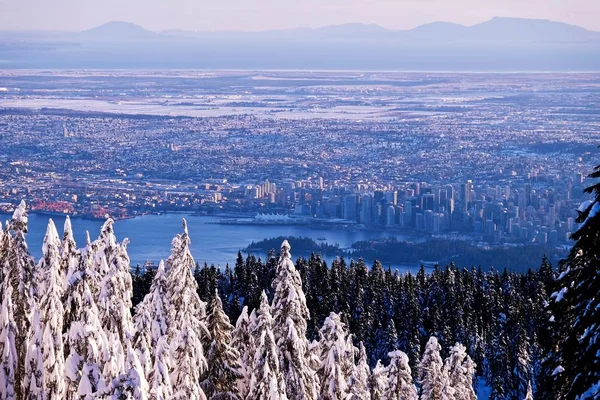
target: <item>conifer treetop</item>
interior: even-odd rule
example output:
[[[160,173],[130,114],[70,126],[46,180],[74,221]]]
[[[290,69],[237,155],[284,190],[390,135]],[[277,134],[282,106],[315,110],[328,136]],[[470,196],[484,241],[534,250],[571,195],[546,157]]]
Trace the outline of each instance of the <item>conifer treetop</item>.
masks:
[[[286,240],[284,240],[281,245],[281,253],[282,257],[287,258],[291,258],[290,253],[291,247],[288,241]]]
[[[15,210],[10,221],[10,230],[23,230],[27,234],[27,228],[28,218],[26,208],[26,204],[24,200],[22,200],[19,205]]]
[[[48,245],[54,245],[58,248],[60,241],[58,233],[55,225],[52,219],[49,219],[44,239],[43,246],[43,255],[46,256],[48,252]]]
[[[188,235],[189,237],[188,228],[187,222],[185,218],[182,219],[183,231],[184,235]]]
[[[69,216],[67,215],[65,219],[63,231],[64,231],[64,237],[70,237],[72,238],[74,236],[73,233],[71,221]]]

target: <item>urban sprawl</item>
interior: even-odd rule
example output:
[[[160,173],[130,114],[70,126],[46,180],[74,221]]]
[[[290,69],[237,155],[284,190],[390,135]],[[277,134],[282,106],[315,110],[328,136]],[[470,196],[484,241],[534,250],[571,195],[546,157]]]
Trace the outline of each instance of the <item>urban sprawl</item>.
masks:
[[[127,218],[142,214],[181,211],[221,216],[221,223],[330,225],[351,229],[385,229],[417,234],[452,236],[492,243],[516,243],[565,244],[576,227],[577,209],[590,197],[583,192],[587,175],[592,169],[600,136],[599,97],[600,77],[594,74],[523,75],[519,74],[456,74],[260,73],[215,73],[210,78],[172,73],[124,76],[106,74],[2,75],[0,79],[0,210],[10,212],[22,198],[28,201],[33,211],[77,215],[92,218]]]

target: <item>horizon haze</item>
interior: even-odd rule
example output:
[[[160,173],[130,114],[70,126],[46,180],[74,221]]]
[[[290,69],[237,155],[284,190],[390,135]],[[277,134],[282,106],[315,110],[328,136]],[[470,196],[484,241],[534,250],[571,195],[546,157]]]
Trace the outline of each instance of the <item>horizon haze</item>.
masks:
[[[192,31],[255,31],[336,25],[351,23],[377,24],[388,29],[410,29],[423,24],[440,21],[445,21],[465,25],[472,25],[483,22],[495,16],[522,18],[547,19],[581,26],[590,30],[600,30],[600,3],[592,0],[557,0],[553,1],[533,0],[525,3],[514,0],[492,0],[483,4],[476,0],[456,0],[451,2],[440,0],[417,1],[359,0],[342,1],[335,0],[295,2],[283,2],[275,0],[256,0],[252,1],[230,0],[217,4],[203,0],[176,0],[168,2],[157,0],[131,0],[125,3],[117,0],[109,0],[99,3],[82,2],[73,0],[59,0],[49,3],[38,0],[27,0],[16,2],[0,0],[0,30],[80,31],[112,21],[126,21],[143,26],[148,30],[157,31],[176,29]]]
[[[215,32],[194,32],[182,30],[152,31],[131,22],[111,22],[78,32],[30,32],[0,31],[0,69],[75,68],[98,69],[267,69],[441,71],[600,71],[600,33],[578,26],[550,20],[494,17],[488,21],[468,26],[447,22],[428,23],[409,30],[391,30],[378,25],[354,23],[313,28],[300,28],[254,32],[229,31]]]

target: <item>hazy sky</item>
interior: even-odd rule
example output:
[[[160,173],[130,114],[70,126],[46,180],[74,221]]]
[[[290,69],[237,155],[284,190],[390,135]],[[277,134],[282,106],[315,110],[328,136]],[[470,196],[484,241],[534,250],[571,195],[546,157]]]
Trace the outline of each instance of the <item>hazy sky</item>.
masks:
[[[574,24],[600,31],[600,0],[0,0],[0,30],[84,30],[109,21],[118,20],[137,23],[150,30],[178,29],[208,31],[221,30],[255,30],[289,28],[303,26],[313,27],[351,22],[376,23],[388,28],[407,29],[424,23],[442,20],[460,23],[468,25],[484,21],[494,16],[503,16],[550,19]]]

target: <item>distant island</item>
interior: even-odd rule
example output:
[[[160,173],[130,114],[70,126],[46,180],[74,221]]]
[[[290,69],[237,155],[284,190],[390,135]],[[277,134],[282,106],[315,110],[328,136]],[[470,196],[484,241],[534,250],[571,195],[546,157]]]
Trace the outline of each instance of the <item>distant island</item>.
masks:
[[[307,237],[279,236],[274,238],[265,239],[258,242],[253,241],[248,247],[243,250],[245,252],[254,252],[258,251],[267,252],[278,249],[283,241],[286,240],[293,244],[295,254],[301,254],[316,253],[333,256],[337,255],[341,256],[345,254],[343,250],[339,248],[339,244],[318,243],[314,240]]]

